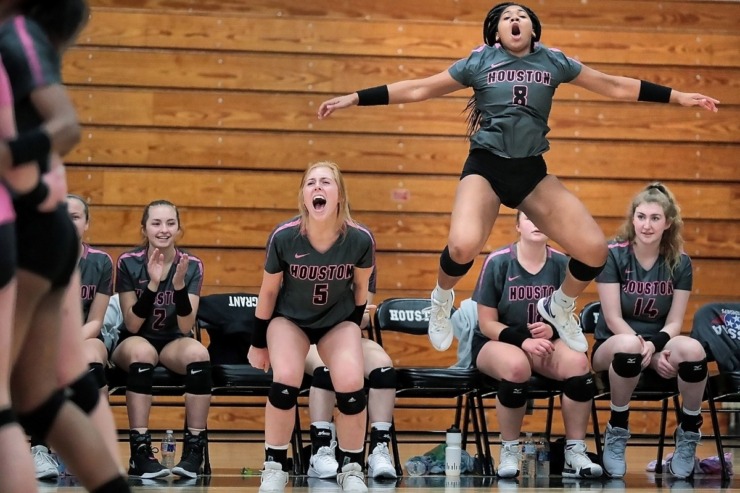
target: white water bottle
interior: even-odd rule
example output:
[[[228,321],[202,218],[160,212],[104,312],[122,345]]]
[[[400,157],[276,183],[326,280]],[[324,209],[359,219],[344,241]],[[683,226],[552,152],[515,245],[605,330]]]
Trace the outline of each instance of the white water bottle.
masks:
[[[172,469],[174,465],[176,450],[176,439],[175,441],[173,430],[167,430],[162,440],[161,447],[162,462],[162,466],[168,469]]]
[[[445,472],[446,476],[460,476],[461,470],[461,452],[462,436],[460,430],[453,425],[452,427],[447,430],[446,435],[445,462]]]

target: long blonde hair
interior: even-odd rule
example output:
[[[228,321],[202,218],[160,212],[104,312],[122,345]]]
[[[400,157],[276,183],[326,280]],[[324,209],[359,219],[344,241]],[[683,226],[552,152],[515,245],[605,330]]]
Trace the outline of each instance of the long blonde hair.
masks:
[[[350,212],[346,186],[341,171],[336,163],[329,161],[319,161],[309,165],[303,175],[298,192],[298,201],[301,225],[301,233],[305,235],[309,213],[305,205],[304,194],[304,188],[308,175],[316,168],[324,167],[329,169],[337,185],[338,193],[337,221],[341,232],[345,233],[348,222],[352,222]]]
[[[670,224],[669,228],[662,233],[659,249],[659,253],[664,257],[667,266],[671,275],[679,264],[684,242],[682,235],[683,223],[680,207],[677,203],[673,194],[665,185],[659,182],[652,182],[634,197],[629,208],[625,221],[620,228],[617,235],[617,241],[633,242],[636,236],[633,220],[636,208],[643,203],[656,203],[660,205],[665,215],[666,219]]]

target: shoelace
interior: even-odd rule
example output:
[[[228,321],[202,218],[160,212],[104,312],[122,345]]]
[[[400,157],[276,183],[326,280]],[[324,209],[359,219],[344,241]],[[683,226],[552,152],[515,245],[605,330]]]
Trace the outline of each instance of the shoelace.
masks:
[[[278,480],[282,481],[284,480],[287,485],[287,475],[283,475],[281,470],[273,469],[263,470],[260,480],[262,484],[268,481]]]
[[[506,446],[503,448],[503,452],[501,459],[502,463],[506,462],[510,460],[513,464],[518,466],[521,456],[520,451],[516,447],[512,446]]]
[[[692,436],[684,435],[675,450],[674,457],[677,455],[681,458],[680,459],[685,461],[689,461],[693,464],[696,451],[696,446],[699,440]]]
[[[436,321],[445,321],[448,317],[446,316],[447,308],[450,303],[450,300],[443,302],[439,301],[435,299],[432,299],[431,302],[437,309],[435,315]],[[433,307],[431,306],[423,309],[422,308],[422,312],[428,312],[431,314]],[[439,327],[434,327],[433,330],[439,330]]]
[[[44,462],[54,467],[54,468],[58,468],[58,464],[50,453],[45,453],[41,450],[34,451],[34,459],[40,458]]]
[[[624,452],[626,447],[627,437],[615,435],[610,436],[606,437],[606,444],[611,446],[607,448],[606,447],[604,452],[615,458],[620,458],[620,459],[624,457]],[[616,451],[615,447],[620,448]]]

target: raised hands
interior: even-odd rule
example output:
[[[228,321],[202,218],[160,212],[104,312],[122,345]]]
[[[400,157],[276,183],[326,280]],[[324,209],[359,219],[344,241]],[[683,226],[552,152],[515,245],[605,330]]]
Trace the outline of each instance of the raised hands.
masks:
[[[149,258],[147,265],[147,269],[150,279],[149,286],[151,290],[156,292],[163,275],[164,267],[164,254],[157,248],[155,248]]]
[[[185,276],[187,272],[189,261],[189,256],[186,254],[182,254],[180,260],[177,264],[175,273],[173,277],[173,289],[178,290],[185,288]]]

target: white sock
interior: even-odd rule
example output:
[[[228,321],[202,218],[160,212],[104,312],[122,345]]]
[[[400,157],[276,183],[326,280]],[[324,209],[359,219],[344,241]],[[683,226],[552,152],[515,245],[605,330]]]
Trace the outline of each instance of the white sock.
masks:
[[[432,293],[432,297],[437,301],[441,302],[445,302],[452,298],[453,294],[453,290],[451,289],[449,290],[441,288],[438,283]]]
[[[629,403],[623,406],[616,406],[614,403],[610,402],[610,408],[612,411],[619,412],[625,412],[629,410]]]
[[[552,299],[555,303],[563,308],[568,308],[574,305],[576,297],[571,297],[564,294],[560,286],[552,295]]]
[[[584,440],[567,439],[566,442],[566,449],[569,449],[577,445],[582,444],[586,445],[585,444]]]
[[[381,431],[389,431],[392,425],[391,423],[387,422],[374,422],[372,423],[371,424],[371,429],[375,429]]]

